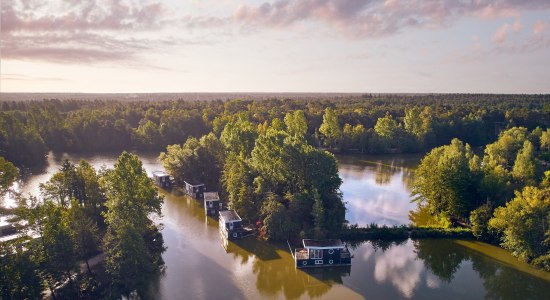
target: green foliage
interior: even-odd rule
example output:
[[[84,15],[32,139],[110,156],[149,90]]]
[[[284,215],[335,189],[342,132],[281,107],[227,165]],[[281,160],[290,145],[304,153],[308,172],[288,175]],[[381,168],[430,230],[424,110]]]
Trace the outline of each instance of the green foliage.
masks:
[[[108,225],[113,228],[128,226],[138,229],[138,232],[144,233],[147,225],[149,222],[148,216],[151,214],[160,214],[163,199],[158,193],[151,179],[147,177],[147,173],[143,168],[142,163],[136,155],[124,151],[119,157],[113,169],[106,172],[101,181],[107,200],[106,204],[107,210],[104,215]]]
[[[19,173],[16,167],[10,162],[0,156],[0,197],[4,195],[11,187],[13,183],[18,177]]]
[[[240,114],[235,122],[228,122],[225,126],[220,136],[220,140],[225,146],[229,151],[249,157],[251,152],[254,147],[254,143],[258,135],[256,127],[251,123],[245,115]]]
[[[134,227],[124,224],[114,230],[109,228],[104,239],[104,250],[106,254],[105,263],[105,267],[111,278],[112,293],[115,295],[120,294],[129,296],[132,292],[137,291],[138,295],[145,295],[151,276],[156,270],[154,265],[150,259],[143,236],[139,229]]]
[[[515,127],[503,132],[499,135],[498,140],[494,143],[487,145],[486,150],[485,148],[484,164],[490,167],[495,167],[499,166],[508,171],[511,171],[515,161],[518,151],[524,147],[524,143],[527,139],[528,133],[527,129],[522,127]]]
[[[525,141],[522,149],[519,150],[516,158],[512,172],[514,179],[521,182],[525,185],[535,185],[537,178],[537,164],[535,160],[534,149],[533,144],[529,141]]]
[[[224,145],[217,138],[211,133],[202,137],[198,140],[191,137],[182,145],[169,145],[166,152],[161,152],[159,158],[167,172],[173,176],[181,185],[185,180],[204,183],[210,190],[217,190],[220,186],[220,179],[225,157]]]
[[[496,208],[493,217],[489,222],[490,227],[502,233],[502,246],[507,249],[510,249],[514,255],[524,260],[529,261],[540,256],[548,255],[550,249],[545,239],[550,234],[548,225],[550,213],[550,189],[541,189],[534,187],[526,187],[520,192],[516,192],[515,198],[504,206]]]
[[[47,148],[42,138],[36,128],[25,124],[13,113],[0,112],[0,156],[4,157],[7,160],[19,166],[31,166],[42,165],[47,152]]]
[[[475,237],[482,240],[491,241],[494,235],[490,230],[488,224],[493,212],[492,208],[487,204],[480,206],[471,212],[469,220],[471,225],[472,233]]]
[[[401,127],[399,123],[395,120],[393,118],[390,114],[385,115],[387,116],[378,119],[374,128],[375,132],[381,137],[389,141],[393,141],[398,137]]]
[[[432,213],[437,214],[445,213],[452,217],[463,218],[467,218],[471,210],[476,207],[479,201],[479,195],[477,194],[479,178],[478,164],[479,160],[472,152],[468,144],[465,145],[455,138],[450,145],[436,148],[423,158],[419,166],[416,171],[416,179],[413,185],[413,194],[418,197],[414,201],[426,202]]]
[[[304,112],[301,110],[295,110],[297,111],[287,113],[285,116],[284,121],[289,135],[298,138],[304,138],[307,132],[308,126],[305,116]]]
[[[234,208],[242,218],[249,220],[256,220],[258,217],[260,208],[257,203],[253,188],[253,179],[250,167],[242,156],[231,153],[226,160],[223,171],[222,180],[223,186],[228,195],[229,205],[233,210]]]
[[[75,252],[79,259],[86,260],[92,255],[98,252],[100,248],[100,238],[98,226],[94,220],[86,214],[85,209],[79,205],[77,201],[73,201],[70,207],[66,212],[64,219],[68,232],[71,237],[74,244]]]
[[[0,299],[39,299],[43,290],[42,281],[38,273],[38,266],[33,256],[33,251],[25,251],[20,247],[12,243],[0,243]]]
[[[334,148],[337,147],[340,141],[341,137],[341,129],[339,124],[338,115],[330,108],[326,108],[323,117],[323,122],[319,128],[319,132],[323,135],[325,147],[326,146],[330,148]]]
[[[155,187],[143,168],[141,162],[136,155],[123,152],[115,164],[114,169],[107,171],[101,180],[107,199],[106,205],[105,220],[108,226],[103,248],[106,254],[106,270],[112,280],[112,287],[116,293],[121,293],[128,296],[135,291],[143,297],[148,282],[155,273],[163,264],[161,253],[165,251],[161,234],[148,217],[152,214],[160,215],[163,198],[159,196]]]

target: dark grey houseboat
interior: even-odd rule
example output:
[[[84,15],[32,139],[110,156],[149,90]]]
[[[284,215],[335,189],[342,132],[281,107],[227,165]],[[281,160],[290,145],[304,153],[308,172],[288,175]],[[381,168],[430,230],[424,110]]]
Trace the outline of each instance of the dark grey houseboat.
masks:
[[[341,266],[347,266],[351,265],[351,255],[347,247],[339,239],[321,240],[303,239],[303,248],[295,249],[294,254],[295,262],[297,268],[316,267]]]
[[[184,185],[184,189],[185,193],[198,200],[204,200],[205,185],[202,183],[191,181],[184,181],[185,187]]]
[[[217,192],[205,192],[204,195],[204,204],[205,214],[209,216],[217,216],[219,212],[223,209],[223,204],[220,200],[219,196]]]
[[[163,171],[154,171],[153,174],[153,178],[156,185],[160,187],[166,189],[168,189],[172,188],[172,180],[169,174]]]
[[[242,220],[238,214],[233,210],[223,210],[219,212],[219,226],[220,232],[223,238],[230,240],[242,238],[253,234],[253,229],[244,227],[242,223]]]

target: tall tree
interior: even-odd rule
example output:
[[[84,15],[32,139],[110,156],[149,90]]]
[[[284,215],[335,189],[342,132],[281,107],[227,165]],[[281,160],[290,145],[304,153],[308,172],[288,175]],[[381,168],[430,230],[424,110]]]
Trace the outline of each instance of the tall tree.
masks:
[[[536,184],[537,176],[537,169],[536,171],[537,164],[535,160],[534,148],[530,141],[525,141],[522,149],[519,150],[515,160],[514,165],[512,170],[512,174],[514,178],[525,185],[529,185],[533,186]]]
[[[106,254],[106,270],[111,277],[114,290],[128,296],[135,291],[143,297],[145,284],[157,270],[162,267],[163,262],[160,256],[165,249],[162,240],[155,240],[159,233],[150,233],[158,231],[149,218],[151,214],[160,215],[163,198],[159,195],[150,178],[148,178],[141,162],[136,155],[123,152],[115,164],[114,169],[107,171],[101,181],[107,197],[105,219],[108,226],[106,235],[104,239],[104,250]]]
[[[341,129],[339,123],[337,114],[330,108],[326,108],[323,117],[323,121],[318,131],[323,135],[324,139],[324,144],[328,147],[333,148],[337,147],[340,141],[341,137]]]
[[[308,126],[305,116],[304,112],[301,110],[295,110],[297,111],[287,113],[285,116],[284,121],[289,135],[298,138],[304,138],[307,132]]]
[[[489,222],[490,227],[502,232],[502,241],[501,245],[505,248],[511,250],[514,255],[524,260],[529,261],[540,256],[550,255],[550,248],[545,238],[550,235],[549,229],[550,203],[550,189],[541,189],[534,187],[526,187],[520,192],[516,192],[515,198],[503,207],[496,208],[493,218]]]
[[[18,175],[18,171],[16,167],[10,162],[0,156],[0,196],[3,196],[11,187],[13,183],[17,179]]]
[[[439,147],[434,149],[422,159],[420,164],[416,171],[416,180],[413,185],[413,193],[416,197],[415,201],[426,202],[433,214],[447,214],[448,216],[464,218],[468,217],[470,211],[479,205],[479,195],[477,194],[479,177],[479,158],[473,154],[468,144],[465,145],[457,139],[453,139],[450,145]]]

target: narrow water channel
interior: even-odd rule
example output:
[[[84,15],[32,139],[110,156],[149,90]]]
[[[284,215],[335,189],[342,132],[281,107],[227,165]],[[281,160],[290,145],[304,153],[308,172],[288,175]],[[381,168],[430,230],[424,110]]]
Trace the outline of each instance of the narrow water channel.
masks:
[[[518,261],[507,252],[497,247],[474,241],[454,240],[408,240],[389,242],[365,242],[349,246],[354,255],[351,268],[296,270],[287,246],[259,241],[252,238],[230,243],[224,248],[219,234],[217,220],[205,216],[201,205],[193,199],[160,191],[165,197],[161,218],[156,221],[163,224],[162,231],[167,249],[163,256],[167,267],[164,274],[151,283],[151,296],[156,299],[306,299],[310,298],[331,299],[479,299],[488,298],[511,299],[550,299],[550,273],[540,271]],[[409,211],[417,206],[410,203],[410,181],[419,158],[411,156],[365,157],[338,157],[340,175],[343,180],[342,191],[348,209],[346,217],[353,224],[407,224]],[[37,195],[39,183],[48,179],[60,166],[62,159],[67,158],[75,162],[85,158],[96,168],[113,166],[118,154],[106,155],[66,155],[49,158],[49,166],[43,171],[25,177],[18,188],[23,192]],[[161,168],[156,154],[140,153],[140,157],[148,173]]]

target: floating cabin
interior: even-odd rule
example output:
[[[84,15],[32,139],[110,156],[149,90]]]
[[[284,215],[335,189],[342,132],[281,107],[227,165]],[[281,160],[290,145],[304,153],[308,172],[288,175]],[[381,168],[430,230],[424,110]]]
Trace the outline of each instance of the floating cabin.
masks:
[[[185,187],[184,185],[184,189],[185,193],[198,200],[204,200],[205,185],[202,183],[200,183],[192,181],[184,181]]]
[[[303,239],[303,244],[304,248],[299,248],[295,249],[294,256],[296,264],[296,268],[317,267],[342,266],[347,266],[351,265],[351,255],[346,245],[345,245],[338,239],[323,240]]]
[[[242,225],[242,220],[238,214],[233,210],[223,210],[219,212],[219,227],[222,237],[228,240],[232,240],[242,238],[253,234],[253,229],[247,228]]]
[[[153,178],[157,186],[166,189],[171,189],[172,185],[172,180],[169,174],[163,171],[154,171],[153,174]]]
[[[218,215],[219,211],[221,211],[223,207],[223,203],[221,202],[219,197],[218,192],[205,192],[204,195],[204,204],[205,214],[208,216],[214,216]]]

